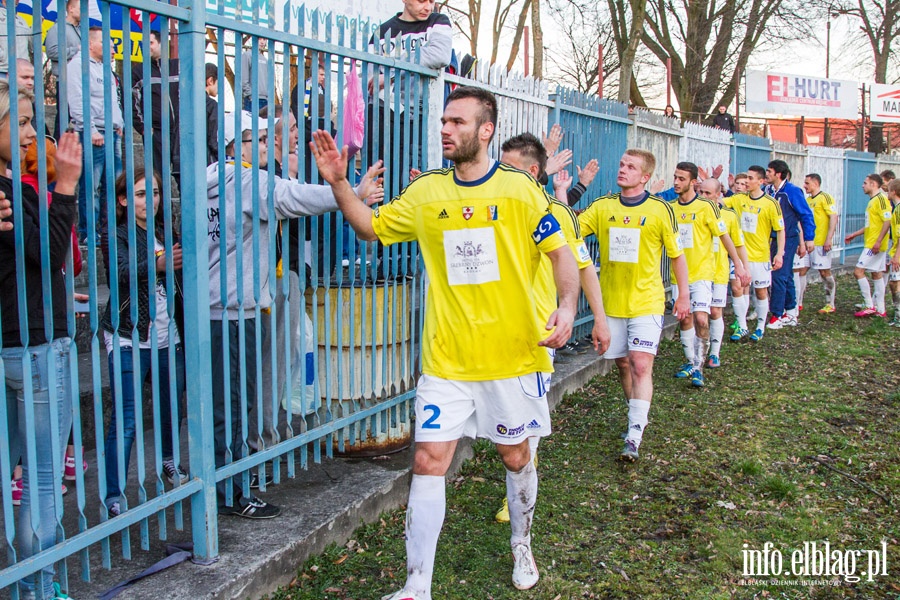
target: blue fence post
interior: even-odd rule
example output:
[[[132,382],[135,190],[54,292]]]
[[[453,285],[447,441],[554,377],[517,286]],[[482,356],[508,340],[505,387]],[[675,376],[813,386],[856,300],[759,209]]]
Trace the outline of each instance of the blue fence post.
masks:
[[[184,0],[191,16],[188,21],[179,22],[179,95],[181,102],[180,123],[181,127],[180,144],[182,163],[182,216],[185,330],[185,363],[190,462],[190,473],[202,481],[201,491],[191,496],[191,515],[195,562],[214,562],[218,555],[217,510],[212,402],[210,377],[211,365],[207,223],[205,89],[196,82],[205,81],[206,0]]]

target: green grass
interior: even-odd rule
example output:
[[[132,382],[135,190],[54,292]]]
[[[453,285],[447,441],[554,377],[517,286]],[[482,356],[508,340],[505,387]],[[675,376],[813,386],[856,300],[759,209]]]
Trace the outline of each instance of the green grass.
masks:
[[[655,369],[656,391],[639,463],[629,466],[616,461],[627,416],[615,373],[593,381],[582,391],[567,397],[554,414],[554,434],[540,444],[541,484],[533,534],[533,546],[542,579],[532,591],[518,592],[510,584],[509,528],[492,520],[505,490],[503,468],[491,444],[477,442],[474,457],[448,482],[447,517],[438,547],[433,592],[434,599],[501,599],[834,598],[900,598],[900,494],[890,506],[865,488],[811,460],[816,456],[889,498],[900,486],[900,332],[877,321],[853,319],[851,307],[858,298],[853,280],[839,277],[838,314],[817,315],[815,309],[825,303],[820,286],[810,286],[800,328],[768,332],[761,344],[724,344],[721,369],[707,371],[707,389],[697,390],[670,376],[683,360],[678,342],[663,342]],[[293,584],[274,593],[273,600],[373,599],[400,588],[405,577],[403,510],[384,514],[377,523],[361,526],[347,545],[332,546],[300,567]],[[844,550],[881,548],[882,539],[888,542],[888,576],[834,587],[782,586],[742,582],[743,551],[774,542],[789,568],[791,552],[811,540]]]

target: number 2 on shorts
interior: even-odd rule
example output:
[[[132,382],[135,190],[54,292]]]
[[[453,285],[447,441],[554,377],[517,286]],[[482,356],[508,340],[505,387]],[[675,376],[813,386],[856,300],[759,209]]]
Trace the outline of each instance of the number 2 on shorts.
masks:
[[[439,407],[436,405],[425,405],[423,408],[424,411],[430,411],[431,415],[421,426],[422,429],[440,429],[440,424],[436,423],[435,422],[440,415],[441,412]]]

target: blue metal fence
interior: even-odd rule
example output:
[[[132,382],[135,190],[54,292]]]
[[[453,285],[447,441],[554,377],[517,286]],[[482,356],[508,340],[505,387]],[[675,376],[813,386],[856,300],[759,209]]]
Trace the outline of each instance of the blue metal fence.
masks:
[[[865,213],[870,198],[862,190],[862,182],[868,175],[877,171],[876,156],[868,152],[846,151],[844,158],[844,212],[842,216],[845,235],[865,227]],[[864,247],[864,236],[859,236],[842,249],[842,263],[845,257],[858,254]]]
[[[737,133],[734,136],[732,155],[731,173],[738,173],[744,171],[751,165],[759,165],[766,166],[771,159],[771,143],[768,139]]]

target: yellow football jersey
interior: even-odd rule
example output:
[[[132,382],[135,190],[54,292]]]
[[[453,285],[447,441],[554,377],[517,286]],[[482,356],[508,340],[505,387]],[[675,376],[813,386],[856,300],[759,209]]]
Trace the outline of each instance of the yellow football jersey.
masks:
[[[580,234],[580,228],[577,217],[572,209],[568,205],[553,198],[550,207],[551,213],[556,219],[574,255],[579,268],[591,268],[593,264],[588,250]],[[534,283],[538,319],[540,323],[546,324],[548,318],[557,308],[557,290],[552,267],[552,261],[546,256],[542,255]],[[543,337],[547,337],[552,333],[542,326]]]
[[[808,202],[813,212],[816,231],[814,242],[814,246],[821,247],[825,245],[830,223],[830,216],[837,214],[837,209],[835,199],[829,194],[821,191],[814,196],[808,198]]]
[[[722,204],[727,208],[732,209],[740,218],[741,205],[743,201],[747,196],[747,194],[743,192],[726,197],[722,197]]]
[[[541,254],[567,246],[557,220],[549,212],[550,197],[527,174],[496,162],[482,179],[469,182],[457,181],[454,168],[428,172],[417,178],[390,203],[373,211],[372,225],[380,241],[385,244],[418,240],[429,280],[422,345],[423,373],[451,380],[480,381],[509,378],[536,372],[553,372],[548,352],[538,345],[546,322],[539,324],[533,283]]]
[[[713,283],[718,284],[728,284],[730,280],[730,265],[728,252],[724,245],[721,243],[719,238],[713,238],[713,245],[714,251],[716,254],[716,260],[715,273],[713,279]],[[732,209],[723,206],[720,211],[721,217],[725,224],[727,232],[736,248],[744,246],[745,244],[743,233],[740,228],[739,218],[736,212]]]
[[[880,192],[870,199],[865,213],[864,242],[866,249],[872,249],[877,240],[885,221],[891,220],[891,203],[883,193]],[[888,249],[888,245],[882,240],[880,251],[884,251]]]
[[[670,205],[675,215],[680,245],[687,260],[689,279],[689,284],[699,281],[712,281],[715,270],[715,255],[713,245],[713,240],[719,241],[719,237],[726,233],[726,227],[721,218],[719,209],[717,204],[705,198],[696,196],[689,203],[682,203],[678,200],[671,201]],[[673,283],[678,283],[673,268],[671,276]]]
[[[771,261],[770,250],[771,235],[773,231],[780,231],[784,229],[784,223],[780,204],[770,196],[766,194],[756,199],[752,198],[748,195],[742,195],[741,204],[740,218],[749,260],[751,262],[767,262]]]
[[[663,248],[671,259],[682,255],[674,213],[670,204],[650,194],[637,205],[623,204],[618,193],[596,199],[578,218],[583,236],[595,234],[599,240],[600,280],[606,313],[611,317],[624,318],[664,314],[665,294],[661,272],[661,263]]]
[[[900,202],[894,208],[892,214],[891,236],[893,241],[893,248],[895,251],[900,243]]]

